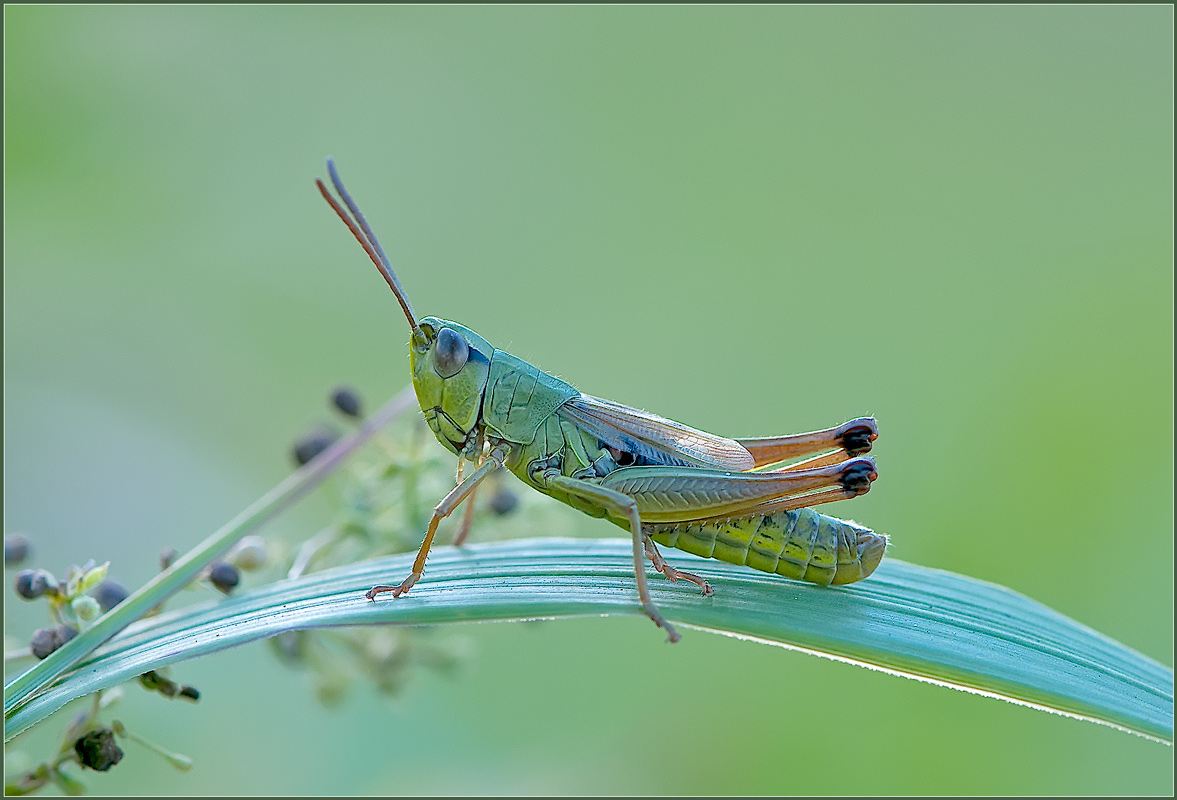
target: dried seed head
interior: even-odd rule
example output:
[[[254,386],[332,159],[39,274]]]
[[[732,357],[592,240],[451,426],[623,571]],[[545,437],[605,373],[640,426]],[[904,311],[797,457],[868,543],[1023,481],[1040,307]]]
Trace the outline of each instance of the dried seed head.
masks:
[[[103,728],[88,732],[76,741],[74,748],[82,765],[90,769],[98,771],[106,771],[123,758],[124,752],[115,744],[114,733],[109,729]]]
[[[4,559],[5,567],[13,567],[18,566],[28,558],[31,553],[31,541],[23,534],[15,533],[13,534],[5,534],[4,541]]]
[[[331,402],[339,411],[347,416],[354,418],[361,418],[362,410],[361,402],[359,396],[352,388],[345,386],[341,386],[334,390],[331,396]]]
[[[295,461],[299,466],[304,465],[325,450],[337,440],[338,436],[333,432],[324,428],[319,428],[309,433],[296,442],[292,453]]]
[[[232,565],[223,561],[218,561],[211,566],[209,574],[209,580],[218,590],[225,594],[229,594],[238,584],[240,580],[238,570]]]

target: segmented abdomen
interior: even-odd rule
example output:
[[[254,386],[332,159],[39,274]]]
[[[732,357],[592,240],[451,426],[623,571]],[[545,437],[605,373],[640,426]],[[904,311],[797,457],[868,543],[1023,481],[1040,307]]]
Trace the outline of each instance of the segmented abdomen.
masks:
[[[851,583],[869,576],[882,560],[887,538],[855,523],[823,515],[807,508],[749,517],[719,521],[649,524],[642,526],[655,542],[695,554],[822,585]]]

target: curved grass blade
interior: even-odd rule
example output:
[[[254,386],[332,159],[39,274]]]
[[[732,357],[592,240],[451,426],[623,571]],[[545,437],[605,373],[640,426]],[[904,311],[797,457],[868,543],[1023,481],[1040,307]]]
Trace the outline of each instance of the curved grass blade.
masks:
[[[688,626],[791,648],[1092,721],[1171,744],[1173,731],[1173,670],[1005,587],[888,558],[868,581],[838,588],[821,588],[711,560],[676,554],[715,586],[715,595],[705,599],[689,588],[656,579],[650,588],[666,618]],[[5,721],[8,738],[41,720],[68,701],[159,667],[293,629],[362,624],[424,624],[640,613],[632,573],[632,552],[629,540],[528,539],[435,549],[424,578],[404,600],[370,602],[362,594],[371,584],[408,570],[413,554],[398,555],[279,582],[239,596],[141,621],[125,630],[57,684],[27,702]]]
[[[359,429],[337,441],[287,478],[192,550],[97,620],[94,624],[47,657],[4,686],[4,706],[6,718],[29,697],[90,653],[126,626],[143,615],[193,580],[201,570],[249,532],[256,529],[314,489],[351,453],[391,420],[415,404],[415,395],[411,385],[396,395],[363,423]]]

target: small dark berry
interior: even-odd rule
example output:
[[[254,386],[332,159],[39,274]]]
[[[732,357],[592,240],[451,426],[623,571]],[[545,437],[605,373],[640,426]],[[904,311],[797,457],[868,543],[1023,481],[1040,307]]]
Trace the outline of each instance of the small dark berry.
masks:
[[[14,589],[17,595],[23,599],[30,600],[38,598],[44,591],[43,586],[39,592],[34,587],[34,582],[35,570],[24,570],[16,575],[14,582]]]
[[[331,400],[334,406],[341,412],[349,417],[358,418],[361,416],[361,402],[357,393],[349,387],[341,386],[332,393]]]
[[[42,568],[35,571],[32,580],[32,590],[39,596],[43,594],[49,594],[53,595],[57,594],[59,586],[58,582],[52,574]]]
[[[53,630],[54,637],[58,647],[62,646],[74,638],[78,635],[78,630],[71,626],[63,624]]]
[[[168,569],[171,565],[179,557],[179,553],[175,548],[169,547],[162,550],[159,557],[159,560],[161,571]]]
[[[82,765],[96,771],[106,771],[123,758],[124,753],[117,745],[112,731],[106,728],[91,731],[79,738],[75,744],[74,748]]]
[[[32,635],[30,642],[30,648],[33,655],[39,659],[43,659],[47,657],[60,646],[58,642],[53,629],[46,628],[36,629]]]
[[[200,693],[195,687],[189,686],[183,686],[180,690],[178,696],[192,702],[197,702],[200,697]]]
[[[4,538],[4,559],[5,567],[13,567],[18,566],[26,560],[31,552],[31,542],[25,535],[18,533],[13,534],[6,534]]]
[[[299,466],[304,465],[325,450],[337,440],[337,435],[333,432],[326,429],[316,429],[296,442],[293,451],[293,458]]]
[[[229,594],[239,583],[239,572],[234,566],[226,562],[218,561],[213,564],[210,570],[209,577],[211,583],[220,591],[225,594]]]
[[[490,507],[495,514],[502,516],[508,514],[514,510],[518,504],[518,498],[515,492],[510,489],[505,487],[501,487],[495,492],[490,501]]]
[[[129,594],[129,590],[121,584],[111,579],[105,579],[96,588],[94,592],[95,597],[104,612],[108,611],[113,608],[126,599]]]

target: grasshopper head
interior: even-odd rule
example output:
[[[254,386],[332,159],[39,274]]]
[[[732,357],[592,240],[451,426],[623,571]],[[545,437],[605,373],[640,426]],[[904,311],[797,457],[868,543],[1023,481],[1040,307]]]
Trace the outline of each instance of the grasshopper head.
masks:
[[[377,267],[396,296],[411,327],[410,362],[415,391],[427,422],[443,446],[458,455],[472,441],[481,412],[482,396],[488,378],[490,361],[494,349],[486,340],[459,324],[431,317],[418,321],[389,261],[360,211],[344,187],[332,160],[328,158],[327,165],[332,182],[347,208],[339,204],[320,180],[315,180],[320,192],[348,227]]]
[[[421,320],[410,341],[410,363],[415,391],[427,422],[441,443],[452,452],[460,453],[473,434],[480,416],[483,394],[488,378],[490,361],[494,348],[478,334],[456,323],[428,316]]]

